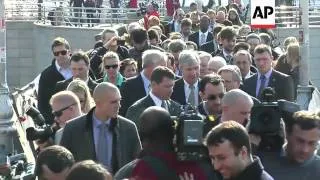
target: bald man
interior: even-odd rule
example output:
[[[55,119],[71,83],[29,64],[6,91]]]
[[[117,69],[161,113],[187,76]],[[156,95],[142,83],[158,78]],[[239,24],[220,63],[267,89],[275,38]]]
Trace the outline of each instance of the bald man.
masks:
[[[115,85],[107,82],[103,82],[98,85],[93,92],[93,96],[96,106],[89,111],[87,115],[77,118],[69,122],[65,127],[63,135],[60,144],[70,150],[73,154],[76,161],[88,160],[89,159],[96,161],[104,165],[110,172],[114,173],[125,164],[133,160],[140,151],[141,149],[141,145],[136,126],[134,123],[127,119],[118,115],[121,97],[119,90]]]
[[[77,117],[79,117],[82,115],[81,111],[81,107],[79,99],[73,92],[69,91],[62,91],[55,94],[51,97],[50,102],[49,102],[52,109],[52,113],[54,117],[54,120],[58,125],[61,129],[58,130],[55,135],[55,144],[59,144],[62,136],[63,130],[63,129],[68,121]]]
[[[231,90],[225,94],[222,100],[222,109],[221,122],[232,120],[236,121],[241,124],[245,126],[248,122],[249,118],[250,118],[251,110],[254,104],[253,100],[251,96],[245,92],[239,89],[234,89],[232,90]]]

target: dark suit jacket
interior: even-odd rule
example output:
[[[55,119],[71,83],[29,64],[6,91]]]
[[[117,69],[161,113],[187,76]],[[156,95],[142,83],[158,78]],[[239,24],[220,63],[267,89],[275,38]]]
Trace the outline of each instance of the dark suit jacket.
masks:
[[[44,117],[46,121],[46,123],[52,124],[53,122],[53,117],[51,113],[51,108],[49,104],[49,101],[51,97],[55,92],[55,87],[57,82],[60,81],[64,80],[64,77],[60,74],[56,68],[55,64],[55,60],[54,59],[49,67],[48,67],[41,73],[39,81],[38,94],[38,106],[37,106],[40,112]]]
[[[230,59],[230,61],[228,61],[227,57],[224,56],[223,49],[218,49],[217,51],[212,53],[211,55],[214,57],[215,56],[219,56],[225,59],[227,64],[233,64],[233,58]]]
[[[122,98],[121,101],[120,115],[125,116],[126,114],[127,109],[138,100],[146,96],[147,94],[145,91],[143,80],[141,74],[140,74],[136,76],[128,79],[127,81],[123,83],[122,87],[120,89]]]
[[[95,146],[94,142],[93,127],[93,119],[94,107],[88,114],[69,121],[65,127],[60,144],[68,149],[73,155],[76,161],[81,161],[90,159],[95,161],[97,160]],[[118,119],[112,119],[114,126],[114,131],[113,129],[114,137],[112,146],[112,166],[113,172],[116,172],[119,168],[123,166],[127,163],[135,159],[141,149],[141,145],[137,130],[136,125],[124,117],[118,116]]]
[[[60,81],[56,83],[55,92],[59,92],[67,89],[68,85],[73,81],[73,78],[71,78],[66,80]],[[95,88],[98,84],[98,83],[93,80],[89,77],[89,79],[87,85],[89,88],[91,94],[93,94],[93,92]]]
[[[139,51],[135,48],[133,47],[129,49],[129,56],[135,60],[136,62],[137,60],[138,68],[139,73],[142,69],[142,53],[146,50],[150,49],[154,49],[158,50],[162,52],[163,52],[165,51],[161,48],[153,45],[150,45],[150,44],[146,46],[144,50],[140,51]]]
[[[294,94],[293,81],[291,77],[285,74],[279,72],[275,70],[272,70],[272,73],[270,77],[268,87],[272,87],[275,91],[276,100],[283,99],[290,101],[294,101]],[[243,90],[252,96],[258,98],[256,95],[256,90],[258,74],[254,74],[254,75],[246,79],[244,82]]]
[[[198,31],[194,33],[190,35],[189,34],[188,40],[193,42],[197,44],[198,49],[200,48],[199,41],[199,31]],[[213,40],[213,36],[211,32],[208,32],[207,38],[206,42],[208,42],[212,40]]]
[[[139,119],[139,118],[142,112],[147,108],[153,106],[155,106],[155,104],[153,100],[150,95],[149,95],[137,101],[131,106],[129,108],[126,114],[126,119],[127,117],[130,121],[131,120],[136,123],[137,126]],[[170,99],[171,100],[166,100],[166,103],[168,107],[168,110],[171,116],[179,116],[181,112],[181,105],[178,103]]]
[[[171,96],[171,99],[177,102],[182,105],[186,105],[187,104],[184,90],[184,81],[182,77],[181,79],[180,79],[176,81],[175,80],[175,84],[173,88],[173,92]],[[198,100],[199,100],[198,104],[200,104],[201,100],[201,98],[199,95]],[[199,83],[198,84],[199,86]]]
[[[216,52],[218,48],[217,47],[217,46],[214,41],[216,40],[212,40],[200,46],[200,50],[203,51],[207,52],[211,54],[214,52]]]

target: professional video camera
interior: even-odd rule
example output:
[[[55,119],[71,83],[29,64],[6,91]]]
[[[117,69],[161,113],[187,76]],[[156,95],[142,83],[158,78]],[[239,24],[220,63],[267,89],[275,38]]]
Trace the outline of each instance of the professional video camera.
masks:
[[[39,140],[39,143],[42,143],[46,141],[55,134],[56,130],[50,126],[46,124],[45,125],[45,120],[44,118],[39,111],[39,110],[32,106],[29,106],[31,107],[27,110],[26,114],[32,118],[36,126],[40,127],[38,128],[30,127],[26,129],[27,139],[29,141]]]
[[[204,133],[203,135],[204,123],[203,118],[192,105],[186,105],[183,111],[176,120],[177,124],[176,135],[177,155],[179,160],[184,161],[192,160],[193,161],[197,161],[205,159],[208,155],[207,148],[203,144],[203,139]]]
[[[283,137],[279,136],[284,133],[284,126],[281,126],[281,123],[287,123],[290,119],[292,117],[293,113],[299,111],[300,109],[299,105],[290,101],[282,100],[275,101],[275,91],[270,87],[268,87],[263,90],[262,95],[262,103],[255,105],[252,109],[251,118],[249,126],[249,133],[260,135],[261,139],[260,148],[267,151],[276,151],[280,149],[283,143]]]

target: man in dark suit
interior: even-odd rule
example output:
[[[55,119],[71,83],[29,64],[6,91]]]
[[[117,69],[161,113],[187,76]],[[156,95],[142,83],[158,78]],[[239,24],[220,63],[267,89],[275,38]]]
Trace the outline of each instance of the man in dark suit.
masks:
[[[138,70],[141,71],[143,67],[142,66],[142,55],[144,51],[151,49],[155,49],[163,52],[164,50],[161,48],[150,44],[148,40],[148,34],[146,30],[142,28],[136,28],[138,29],[133,29],[130,35],[131,42],[133,47],[129,49],[129,56],[135,60],[137,61],[138,66]]]
[[[127,118],[138,124],[138,121],[141,114],[145,109],[151,106],[157,106],[162,107],[167,110],[170,114],[172,116],[179,116],[181,111],[181,106],[177,103],[170,99],[170,97],[173,91],[174,82],[175,76],[174,74],[169,68],[165,67],[157,67],[152,73],[150,81],[151,81],[151,90],[149,94],[145,97],[137,101],[131,106],[130,107],[127,112],[126,117]]]
[[[213,30],[213,40],[207,42],[200,46],[200,50],[203,51],[207,52],[211,54],[216,52],[219,48],[218,37],[218,33],[221,31],[222,27],[223,26],[217,25],[216,25]]]
[[[56,92],[62,91],[67,89],[68,86],[72,80],[78,78],[82,80],[87,83],[88,86],[91,93],[92,94],[94,89],[97,85],[97,84],[94,80],[93,81],[89,75],[89,70],[90,66],[89,59],[86,53],[85,53],[81,51],[74,53],[71,57],[70,62],[70,66],[72,73],[72,77],[66,80],[57,82],[56,87]]]
[[[250,52],[246,50],[240,50],[234,54],[233,59],[233,64],[239,67],[239,68],[241,72],[242,80],[244,80],[255,74],[255,72],[251,71],[251,68],[255,68],[252,65],[252,58]]]
[[[199,89],[198,85],[200,73],[200,61],[199,56],[196,52],[189,50],[185,50],[180,53],[179,60],[179,65],[180,69],[182,72],[182,78],[176,81],[174,86],[173,91],[171,98],[173,100],[181,104],[181,105],[185,105],[189,103],[195,107],[197,107],[201,101],[201,99],[199,96]]]
[[[226,60],[227,64],[232,64],[233,59],[231,58],[233,57],[232,52],[235,45],[236,41],[237,34],[233,27],[223,27],[220,33],[220,41],[222,45],[221,49],[220,49],[212,54],[212,56],[220,56],[224,58]]]
[[[138,100],[144,97],[149,94],[150,82],[150,80],[152,72],[156,67],[161,66],[166,66],[165,54],[164,53],[157,50],[147,50],[143,53],[142,58],[142,63],[143,69],[140,73],[140,74],[127,80],[122,86],[120,90],[121,92],[122,98],[121,102],[120,115],[125,116],[126,114],[127,109]]]
[[[261,94],[264,88],[269,87],[273,88],[275,92],[275,100],[284,99],[290,101],[294,101],[294,94],[293,81],[290,76],[284,74],[277,71],[272,68],[272,62],[273,58],[270,46],[262,44],[256,47],[254,51],[254,60],[258,70],[258,73],[250,77],[244,81],[244,85],[243,90],[252,96],[256,97],[261,100]]]
[[[111,83],[103,82],[98,85],[93,93],[93,97],[96,104],[96,107],[91,110],[88,114],[75,119],[68,122],[65,127],[60,144],[72,152],[76,161],[81,161],[91,159],[103,164],[109,171],[114,173],[121,167],[134,159],[141,149],[141,145],[137,130],[136,125],[129,120],[123,117],[118,115],[120,104],[121,95],[117,87]]]
[[[202,15],[200,21],[200,29],[199,31],[194,33],[190,35],[188,40],[193,42],[196,43],[198,48],[202,45],[209,41],[213,40],[213,36],[211,32],[208,31],[209,27],[210,21],[209,17],[206,15]]]
[[[52,64],[43,71],[41,73],[39,81],[38,96],[38,106],[39,110],[44,117],[46,121],[46,123],[51,124],[53,123],[53,117],[51,113],[51,108],[49,104],[50,97],[55,93],[55,87],[57,82],[62,80],[71,78],[72,76],[70,65],[70,46],[67,40],[58,36],[53,42],[51,47],[54,57]]]

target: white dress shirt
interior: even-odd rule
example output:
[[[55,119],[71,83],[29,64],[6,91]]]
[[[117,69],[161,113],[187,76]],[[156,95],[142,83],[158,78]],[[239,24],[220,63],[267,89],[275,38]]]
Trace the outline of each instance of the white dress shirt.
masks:
[[[205,43],[206,43],[208,34],[208,31],[207,31],[204,33],[203,32],[199,31],[199,44],[200,46]],[[204,34],[204,39],[202,43],[202,38],[203,34]]]
[[[198,81],[197,81],[193,84],[194,88],[195,100],[195,105],[198,106],[199,104],[199,100],[198,93],[199,95],[198,85]],[[184,89],[186,102],[188,102],[188,99],[191,91],[189,87],[190,86],[184,79]]]
[[[60,74],[65,78],[63,79],[70,79],[72,76],[72,72],[70,68],[71,67],[64,69],[66,68],[62,68],[58,63],[56,59],[55,61],[55,64],[56,68]]]
[[[141,75],[141,76],[143,80],[144,88],[147,95],[149,94],[150,90],[150,81],[144,74],[144,70],[142,70]]]
[[[152,93],[152,92],[151,90],[149,94],[155,104],[155,106],[161,107],[162,103],[162,100],[160,99]]]

